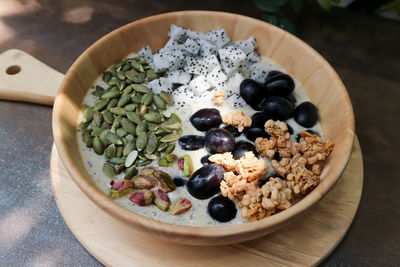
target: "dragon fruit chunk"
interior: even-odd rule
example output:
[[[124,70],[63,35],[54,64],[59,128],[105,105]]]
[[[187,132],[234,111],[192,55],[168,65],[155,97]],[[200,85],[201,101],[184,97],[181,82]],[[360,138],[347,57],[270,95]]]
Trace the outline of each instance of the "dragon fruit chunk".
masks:
[[[148,87],[151,89],[152,89],[153,93],[158,94],[162,91],[169,92],[167,93],[172,93],[172,83],[167,79],[169,78],[161,77],[160,78],[153,80],[147,84],[145,85]]]
[[[182,70],[176,70],[172,71],[168,71],[165,76],[171,84],[187,84],[190,82],[191,78],[192,75],[189,73]]]
[[[246,103],[242,97],[238,93],[234,93],[234,94],[227,98],[225,102],[230,104],[232,107],[236,109],[244,107],[246,104]]]
[[[202,60],[206,66],[207,67],[207,71],[210,72],[214,69],[217,68],[221,68],[221,66],[218,59],[216,55],[212,54],[202,59]]]
[[[194,96],[192,91],[188,89],[189,88],[185,85],[181,85],[183,86],[178,87],[172,94],[174,105],[179,109],[183,109],[190,108],[193,102]]]
[[[157,73],[166,71],[170,65],[169,64],[168,58],[166,54],[162,53],[155,53],[153,57],[154,69]]]
[[[235,93],[233,91],[226,81],[220,83],[215,86],[215,89],[223,92],[225,96],[225,97],[229,97]]]
[[[199,95],[195,98],[196,103],[211,103],[214,99],[215,90],[210,90],[212,91],[206,91]]]
[[[267,78],[269,71],[264,67],[258,64],[254,64],[250,66],[250,78],[260,83],[264,83],[266,78]]]
[[[237,48],[233,46],[227,46],[218,50],[218,51],[221,61],[226,61],[233,64],[236,67],[238,67],[243,64],[246,60],[246,55],[244,52]]]
[[[256,39],[252,36],[248,38],[248,39],[232,43],[234,44],[232,45],[238,48],[243,51],[246,55],[254,51],[257,47]]]
[[[188,88],[192,90],[194,94],[195,95],[199,95],[203,93],[204,91],[208,90],[211,86],[207,81],[206,77],[202,75],[200,75],[191,80],[188,86]]]
[[[185,51],[186,50],[189,53],[193,55],[197,55],[199,51],[200,47],[197,42],[191,39],[187,39],[183,46]]]
[[[193,39],[197,39],[206,40],[207,38],[207,34],[203,33],[204,32],[199,32],[187,29],[186,31],[186,35],[190,38]]]
[[[232,92],[236,93],[240,93],[240,86],[241,82],[246,78],[239,72],[235,72],[228,80],[228,84],[230,87],[232,91]]]
[[[186,62],[185,71],[186,71],[192,74],[207,75],[207,68],[204,63],[200,60],[192,57],[186,57]]]
[[[168,36],[172,39],[182,43],[187,39],[187,33],[186,35],[187,30],[184,28],[183,27],[172,24],[170,27],[168,34]]]
[[[231,62],[224,60],[225,61],[221,61],[221,64],[222,68],[226,74],[226,75],[230,76],[233,73],[238,70],[239,67],[237,66],[235,66],[235,64]]]
[[[185,66],[186,62],[184,53],[182,50],[174,49],[167,53],[167,56],[169,64],[169,70],[171,71],[176,70]]]
[[[216,54],[217,52],[217,47],[213,44],[206,40],[202,40],[202,39],[198,41],[200,46],[200,54],[202,57],[206,57],[210,55]]]
[[[247,56],[246,60],[246,64],[250,66],[250,65],[260,62],[260,57],[257,53],[253,51],[254,52],[249,53]]]
[[[215,87],[219,84],[227,80],[227,76],[223,73],[220,67],[215,67],[207,76],[207,80],[211,85]]]
[[[217,48],[221,48],[222,47],[226,44],[230,42],[230,39],[224,29],[220,28],[217,28],[207,33],[208,41],[209,41],[217,46]]]
[[[138,52],[138,54],[139,56],[145,59],[148,63],[152,63],[153,61],[153,54],[151,49],[149,45],[148,45],[144,47]]]

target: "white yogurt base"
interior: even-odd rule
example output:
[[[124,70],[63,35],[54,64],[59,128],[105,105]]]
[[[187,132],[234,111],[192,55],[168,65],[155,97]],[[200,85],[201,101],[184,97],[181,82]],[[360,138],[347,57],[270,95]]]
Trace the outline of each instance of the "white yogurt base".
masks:
[[[168,193],[172,203],[176,199],[182,197],[188,198],[192,203],[192,208],[187,212],[177,216],[171,215],[167,212],[163,212],[157,206],[153,205],[142,207],[136,205],[126,197],[115,200],[120,205],[136,213],[156,220],[180,225],[205,226],[240,224],[248,221],[240,216],[240,209],[237,210],[236,218],[226,223],[221,223],[214,220],[207,214],[207,206],[210,199],[200,200],[193,197],[188,193],[185,186],[179,187],[174,191]],[[104,156],[100,156],[94,153],[93,149],[88,149],[82,139],[81,134],[78,134],[78,141],[83,159],[87,170],[94,182],[103,193],[108,195],[110,187],[110,180],[102,171],[102,167],[105,162]],[[183,135],[195,134],[196,135],[203,135],[206,133],[197,131],[192,125],[189,120],[190,116],[198,110],[202,108],[215,108],[219,110],[222,116],[235,110],[227,103],[219,107],[211,103],[193,103],[189,109],[179,110],[171,106],[167,107],[171,112],[175,113],[182,119],[182,125]],[[195,151],[183,151],[176,142],[176,147],[173,153],[180,157],[188,154],[192,159],[195,170],[199,169],[202,165],[199,160],[208,153],[205,148]],[[295,81],[295,89],[293,93],[297,100],[296,105],[310,100],[299,82]],[[177,177],[182,177],[182,172],[178,171],[177,164],[171,167],[159,167],[156,159],[150,166],[154,166],[170,174],[172,178]],[[284,72],[286,71],[272,60],[266,57],[262,57],[261,64],[269,70],[279,70]],[[293,129],[292,140],[294,141],[297,134],[306,128],[299,125],[291,118],[287,122]],[[83,104],[93,106],[97,97],[93,96],[90,91],[84,99]],[[241,109],[248,117],[257,112],[247,105]],[[95,84],[107,89],[108,85],[103,82],[100,76]],[[275,173],[270,164],[270,159],[265,159],[268,166],[268,175]],[[318,122],[312,129],[322,135],[322,130]],[[243,134],[235,139],[236,141],[243,140],[250,142]],[[124,172],[116,177],[123,180]],[[79,120],[82,121],[82,113]]]

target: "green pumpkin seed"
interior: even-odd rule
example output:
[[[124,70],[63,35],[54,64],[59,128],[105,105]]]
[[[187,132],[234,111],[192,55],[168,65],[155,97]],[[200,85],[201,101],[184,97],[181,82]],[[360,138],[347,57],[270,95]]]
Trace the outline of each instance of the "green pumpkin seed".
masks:
[[[116,76],[116,68],[117,67],[113,66],[110,68],[110,72],[111,72],[113,76]]]
[[[119,164],[117,165],[121,164],[125,164],[126,158],[123,158],[116,157],[112,158],[108,161],[112,164]]]
[[[172,104],[173,102],[172,95],[164,91],[161,91],[160,93],[160,97],[168,104]]]
[[[121,127],[120,126],[120,122],[119,121],[121,117],[120,114],[118,117],[117,115],[114,119],[111,129],[112,132],[115,132],[117,128]]]
[[[103,154],[104,150],[104,145],[98,136],[94,137],[93,143],[93,147],[96,154],[101,155]]]
[[[158,95],[154,95],[153,98],[154,103],[156,107],[160,110],[165,110],[166,108],[166,102]]]
[[[116,157],[118,157],[118,158],[122,157],[123,153],[124,146],[123,148],[123,146],[120,146],[116,147]]]
[[[179,122],[171,121],[167,120],[169,121],[166,121],[160,124],[161,129],[163,129],[169,131],[177,130],[181,128],[181,123]]]
[[[109,124],[112,124],[114,120],[114,116],[113,115],[110,111],[106,110],[107,111],[103,111],[102,113],[104,120],[105,121]]]
[[[90,107],[86,109],[85,110],[83,114],[83,122],[87,122],[87,123],[92,121],[94,112],[94,108],[92,107]]]
[[[141,151],[145,148],[147,144],[147,140],[148,138],[146,134],[144,133],[140,133],[139,132],[138,137],[136,141],[137,150],[140,151]]]
[[[109,99],[101,99],[97,101],[96,102],[96,103],[94,107],[95,112],[96,111],[100,111],[106,107],[109,101]]]
[[[147,158],[143,153],[139,153],[138,155],[139,159],[144,160],[148,159]]]
[[[123,91],[126,85],[126,82],[125,81],[121,81],[117,84],[119,91]]]
[[[137,166],[140,167],[145,166],[153,162],[151,161],[153,160],[147,159],[143,161],[138,163]]]
[[[142,84],[134,84],[132,85],[134,90],[139,93],[150,93],[152,92],[149,88]]]
[[[116,175],[115,169],[114,168],[111,164],[107,163],[104,163],[102,169],[104,174],[110,178],[114,178]]]
[[[132,134],[136,134],[136,128],[135,124],[130,121],[130,120],[126,118],[122,118],[120,122],[121,124],[121,125],[126,132]]]
[[[135,111],[138,105],[136,104],[127,104],[129,105],[125,105],[124,108],[127,112],[131,112]]]
[[[159,113],[151,112],[153,113],[148,113],[143,115],[143,117],[146,121],[151,122],[157,123],[161,123],[163,118],[162,117]]]
[[[122,138],[116,134],[111,132],[108,132],[105,137],[107,141],[113,144],[118,145],[122,145],[123,143]]]
[[[147,139],[146,151],[148,154],[152,154],[157,148],[158,142],[157,144],[157,139],[156,135],[152,132],[150,132],[147,138],[148,140]]]
[[[104,73],[103,76],[103,80],[106,84],[107,83],[111,80],[112,76],[113,76],[111,72],[108,71]]]
[[[169,134],[173,132],[169,130],[165,130],[160,128],[161,129],[156,130],[154,133],[158,136],[164,136]]]
[[[95,126],[100,127],[103,121],[103,117],[101,113],[99,111],[95,111],[93,115],[93,121],[95,125]]]
[[[106,122],[103,122],[100,127],[95,127],[97,128],[93,129],[92,134],[92,136],[100,136],[101,133],[106,129],[107,129],[108,125]]]
[[[125,128],[119,128],[116,130],[116,134],[121,137],[124,137],[129,133],[123,129]]]
[[[103,99],[112,99],[120,96],[120,94],[119,90],[111,90],[106,92],[100,97]]]
[[[142,134],[146,134],[147,132],[148,126],[147,122],[143,120],[144,121],[141,121],[138,125],[136,129],[136,133],[137,135]]]
[[[125,72],[131,69],[132,68],[131,64],[127,63],[126,63],[122,66],[121,71],[124,72]]]
[[[123,156],[126,156],[131,152],[136,149],[136,141],[129,141],[124,147],[123,152]]]
[[[120,164],[116,169],[116,174],[120,174],[121,173],[126,169],[125,164]]]
[[[142,121],[140,117],[137,113],[133,112],[127,112],[126,115],[128,119],[136,124],[140,124]]]
[[[141,64],[140,64],[136,62],[132,62],[131,64],[132,68],[140,72],[144,72],[144,70]]]
[[[153,132],[157,130],[159,127],[157,124],[151,123],[149,121],[148,126],[148,130]]]
[[[112,108],[117,106],[118,100],[119,99],[115,99],[115,98],[111,100],[110,100],[107,106],[107,108],[108,110]]]
[[[124,73],[126,77],[127,78],[133,81],[135,78],[135,77],[138,73],[138,72],[132,69],[130,70],[129,70]]]
[[[85,122],[84,123],[83,121],[79,123],[78,126],[78,131],[82,131],[86,129],[88,127],[89,123]]]
[[[162,110],[161,113],[164,117],[168,119],[169,118],[171,117],[172,113],[168,110]]]
[[[181,128],[176,131],[179,136],[182,136],[183,131],[182,130]]]
[[[165,149],[165,153],[168,154],[173,152],[175,148],[175,144],[172,144],[168,145],[169,146]]]
[[[148,106],[144,105],[143,104],[140,108],[139,113],[143,115],[144,114],[147,112]]]
[[[125,135],[125,140],[128,142],[135,140],[134,136],[130,134],[129,133],[126,137]]]
[[[115,70],[116,69],[117,69],[121,67],[124,63],[124,61],[121,61],[117,63],[114,65]]]
[[[142,102],[142,95],[138,94],[133,94],[131,97],[132,102],[137,104],[141,104]]]
[[[116,76],[119,80],[123,80],[122,81],[126,79],[126,78],[123,72],[119,71],[118,71],[116,75]]]
[[[117,85],[119,80],[117,79],[111,79],[107,84],[111,86],[116,86]]]
[[[173,142],[179,139],[181,137],[178,134],[172,133],[170,134],[169,134],[165,136],[163,136],[160,140],[160,142],[165,142],[170,143],[168,142]]]
[[[132,85],[130,85],[126,87],[123,92],[123,95],[127,95],[132,93],[131,92],[133,91],[133,89]]]
[[[96,96],[96,97],[100,98],[102,94],[104,94],[105,91],[104,88],[100,87],[101,86],[96,86],[96,87],[92,93],[92,95]]]
[[[169,121],[171,121],[180,122],[181,124],[181,119],[174,113],[172,113],[170,119],[169,117]]]
[[[92,145],[93,141],[91,141],[91,138],[92,140],[91,135],[89,130],[84,130],[82,133],[82,138],[85,144],[89,147],[88,144],[91,143]]]
[[[153,100],[153,93],[145,93],[141,99],[141,102],[142,104],[147,106],[151,104]]]
[[[160,143],[157,148],[157,151],[160,152],[164,150],[168,147],[168,144],[166,143]]]
[[[155,71],[151,69],[147,71],[147,76],[146,78],[150,81],[151,81],[158,78],[158,75],[154,72]]]
[[[109,159],[113,158],[114,156],[115,158],[116,152],[116,148],[115,144],[113,144],[109,145],[109,146],[105,148],[104,153],[105,157]]]
[[[122,116],[126,115],[126,112],[124,108],[120,107],[114,107],[110,109],[110,113],[111,112],[118,115],[122,115]]]
[[[134,166],[132,166],[126,169],[124,178],[125,180],[129,180],[131,179],[138,174],[138,171],[136,167]]]
[[[132,165],[135,161],[136,160],[138,155],[138,151],[134,150],[130,152],[127,157],[125,163],[125,167],[127,167],[127,168],[131,166],[132,166]]]
[[[122,107],[126,105],[130,100],[131,99],[131,95],[129,94],[125,94],[127,95],[122,95],[117,104],[117,107]]]

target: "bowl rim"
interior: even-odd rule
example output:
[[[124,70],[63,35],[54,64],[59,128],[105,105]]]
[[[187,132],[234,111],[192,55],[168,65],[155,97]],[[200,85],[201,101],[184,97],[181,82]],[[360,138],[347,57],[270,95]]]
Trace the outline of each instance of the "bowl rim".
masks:
[[[179,11],[159,14],[137,20],[118,28],[103,36],[90,46],[76,59],[67,72],[59,88],[54,104],[52,120],[54,138],[57,150],[61,159],[69,174],[75,183],[88,198],[107,213],[117,219],[140,228],[171,235],[182,235],[192,237],[214,238],[245,234],[270,227],[275,227],[309,209],[321,199],[333,186],[337,181],[343,172],[349,160],[354,140],[354,114],[352,104],[346,89],[343,83],[331,65],[315,50],[299,38],[275,26],[251,17],[233,13],[215,11],[195,10]],[[350,106],[349,129],[353,134],[353,141],[345,146],[345,153],[340,162],[336,177],[333,177],[325,187],[315,190],[321,185],[319,185],[306,196],[290,208],[259,221],[233,225],[194,226],[169,223],[158,221],[133,212],[121,206],[104,194],[87,180],[84,177],[75,164],[75,160],[71,158],[67,152],[69,147],[62,139],[62,125],[61,121],[62,113],[61,106],[67,96],[63,93],[68,89],[68,85],[73,78],[74,70],[78,68],[87,58],[85,56],[108,39],[112,37],[134,25],[154,20],[161,20],[167,17],[179,15],[195,15],[200,14],[206,16],[213,15],[226,16],[232,19],[236,17],[258,23],[262,23],[283,32],[282,38],[290,38],[313,54],[321,60],[323,65],[334,75],[338,82],[337,86],[343,91],[346,104]]]

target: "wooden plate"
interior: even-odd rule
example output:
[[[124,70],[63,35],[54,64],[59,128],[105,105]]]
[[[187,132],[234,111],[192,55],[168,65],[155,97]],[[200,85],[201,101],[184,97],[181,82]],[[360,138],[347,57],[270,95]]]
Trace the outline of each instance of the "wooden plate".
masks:
[[[51,162],[51,178],[55,197],[62,216],[72,232],[84,247],[98,260],[106,266],[239,266],[279,266],[314,265],[320,262],[333,251],[343,238],[352,222],[358,207],[361,195],[363,183],[363,169],[362,156],[358,140],[356,138],[350,160],[341,178],[327,196],[314,207],[309,213],[290,225],[276,232],[254,240],[232,245],[213,247],[202,247],[188,246],[164,242],[134,231],[128,226],[112,218],[86,197],[72,180],[63,165],[54,146],[52,151]]]

